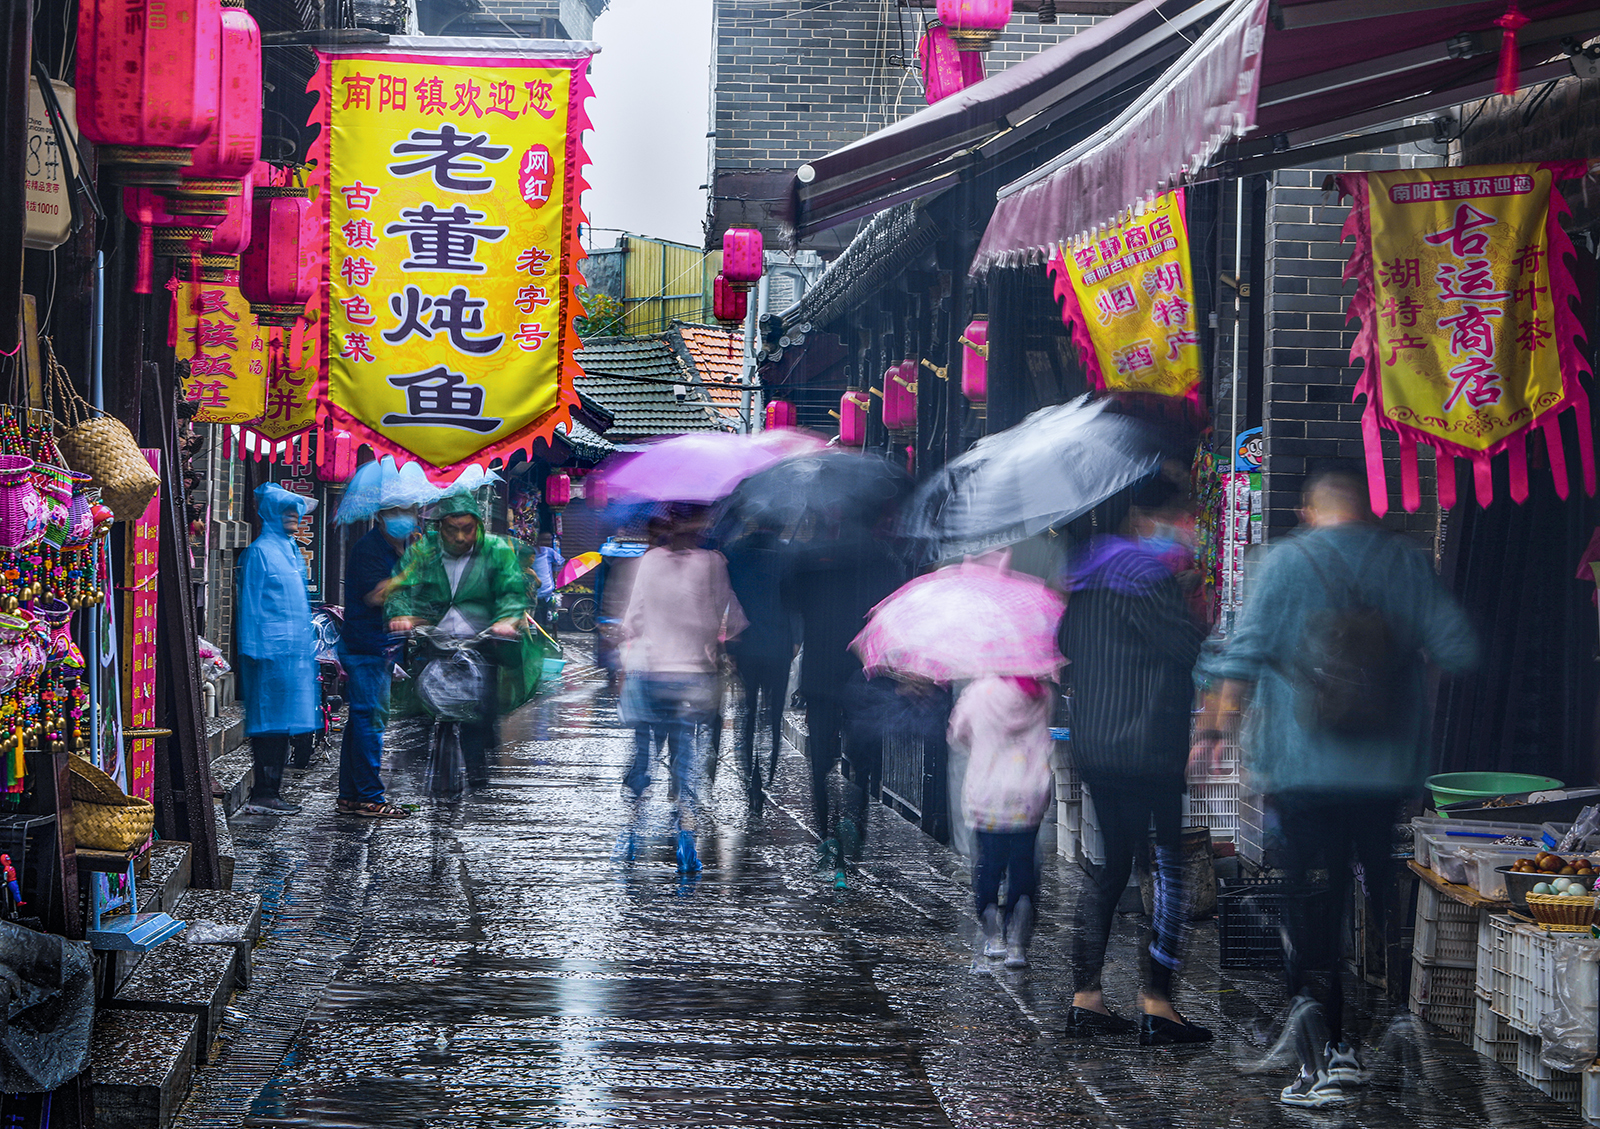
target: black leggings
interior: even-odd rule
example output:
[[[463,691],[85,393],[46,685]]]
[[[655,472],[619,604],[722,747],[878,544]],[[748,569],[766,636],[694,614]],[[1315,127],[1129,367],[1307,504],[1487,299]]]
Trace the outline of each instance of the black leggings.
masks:
[[[1076,992],[1098,991],[1114,914],[1131,875],[1135,856],[1148,850],[1149,832],[1153,821],[1157,851],[1157,910],[1140,953],[1146,991],[1170,1000],[1174,973],[1181,963],[1188,918],[1181,854],[1183,776],[1160,779],[1105,776],[1084,779],[1103,835],[1106,863],[1079,894],[1072,957]]]
[[[772,742],[772,765],[775,766],[782,739],[782,723],[789,676],[789,664],[781,659],[761,659],[748,657],[735,660],[744,696],[744,712],[741,733],[740,759],[750,772],[749,787],[758,788],[760,778],[759,759],[756,754],[756,739],[758,724],[770,729]]]
[[[1325,865],[1329,878],[1328,891],[1316,897],[1284,902],[1285,986],[1291,999],[1301,993],[1317,999],[1316,972],[1327,976],[1327,987],[1320,994],[1331,1042],[1342,1042],[1343,983],[1340,972],[1343,913],[1354,875],[1352,862],[1360,862],[1379,931],[1390,908],[1387,904],[1392,888],[1391,830],[1405,796],[1385,795],[1361,798],[1342,792],[1281,793],[1270,799],[1282,832],[1281,863],[1287,877],[1297,884],[1304,884],[1308,870]]]
[[[1035,848],[1038,834],[1038,826],[1020,830],[999,832],[976,831],[976,858],[973,874],[974,906],[979,917],[989,905],[997,905],[1007,918],[1015,908],[1019,898],[1025,895],[1037,906],[1038,898],[1038,868]],[[999,904],[999,891],[1002,875],[1007,877],[1007,892],[1004,904]]]

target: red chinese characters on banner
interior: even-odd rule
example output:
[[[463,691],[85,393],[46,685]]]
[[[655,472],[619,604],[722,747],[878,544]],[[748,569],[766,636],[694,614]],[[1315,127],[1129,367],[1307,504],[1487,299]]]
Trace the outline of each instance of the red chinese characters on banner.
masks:
[[[228,281],[195,283],[175,280],[175,358],[189,361],[189,375],[183,387],[186,398],[198,405],[195,421],[205,423],[244,423],[260,418],[265,407],[268,359],[267,338],[238,288],[236,275],[230,274]]]

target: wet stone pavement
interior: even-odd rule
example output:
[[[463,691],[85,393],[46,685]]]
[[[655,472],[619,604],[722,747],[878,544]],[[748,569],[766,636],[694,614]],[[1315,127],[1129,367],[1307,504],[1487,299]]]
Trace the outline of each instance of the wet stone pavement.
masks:
[[[1289,1069],[1247,1073],[1269,1044],[1283,995],[1269,975],[1218,973],[1214,931],[1198,931],[1179,1006],[1219,1034],[1208,1048],[1140,1049],[1133,1038],[1082,1043],[1059,1036],[1070,995],[1064,917],[1074,897],[1076,870],[1052,858],[1030,969],[973,976],[967,875],[960,859],[881,807],[872,814],[865,857],[844,892],[815,872],[803,763],[788,750],[762,814],[752,816],[731,762],[714,786],[714,824],[700,833],[704,873],[681,879],[664,829],[631,865],[615,851],[626,812],[617,782],[632,746],[601,676],[574,641],[563,686],[508,720],[490,785],[453,804],[427,798],[415,755],[396,747],[391,797],[422,808],[405,822],[335,817],[336,757],[321,760],[286,790],[305,810],[293,818],[235,817],[236,887],[262,893],[265,915],[253,986],[230,1007],[216,1064],[200,1070],[178,1126],[430,1127],[435,1126],[1178,1126],[1563,1127],[1583,1123],[1502,1068],[1364,995],[1358,1003],[1375,1079],[1354,1103],[1322,1111],[1289,1110],[1276,1101]],[[1135,1011],[1134,920],[1120,918],[1107,973],[1107,995],[1124,1014]]]

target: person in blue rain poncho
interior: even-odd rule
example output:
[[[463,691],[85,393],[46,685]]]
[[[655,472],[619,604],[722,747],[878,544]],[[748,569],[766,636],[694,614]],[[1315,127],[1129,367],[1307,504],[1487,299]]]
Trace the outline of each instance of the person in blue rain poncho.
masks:
[[[282,799],[280,789],[291,737],[314,730],[318,724],[317,682],[305,560],[293,536],[316,503],[268,482],[254,492],[262,531],[240,558],[238,605],[238,644],[246,723],[254,758],[254,781],[247,812],[293,814],[299,807]]]

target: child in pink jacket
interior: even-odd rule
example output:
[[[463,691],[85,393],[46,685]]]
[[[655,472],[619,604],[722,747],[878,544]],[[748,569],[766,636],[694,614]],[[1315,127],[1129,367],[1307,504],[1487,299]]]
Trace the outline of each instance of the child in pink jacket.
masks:
[[[976,852],[973,875],[975,907],[982,927],[981,956],[1004,957],[1006,968],[1024,968],[1038,893],[1037,835],[1052,794],[1049,685],[1031,678],[991,676],[975,680],[961,692],[949,721],[948,740],[970,751],[961,800],[962,813],[975,832]],[[1006,877],[1007,892],[1004,906],[998,901],[1002,874]]]

